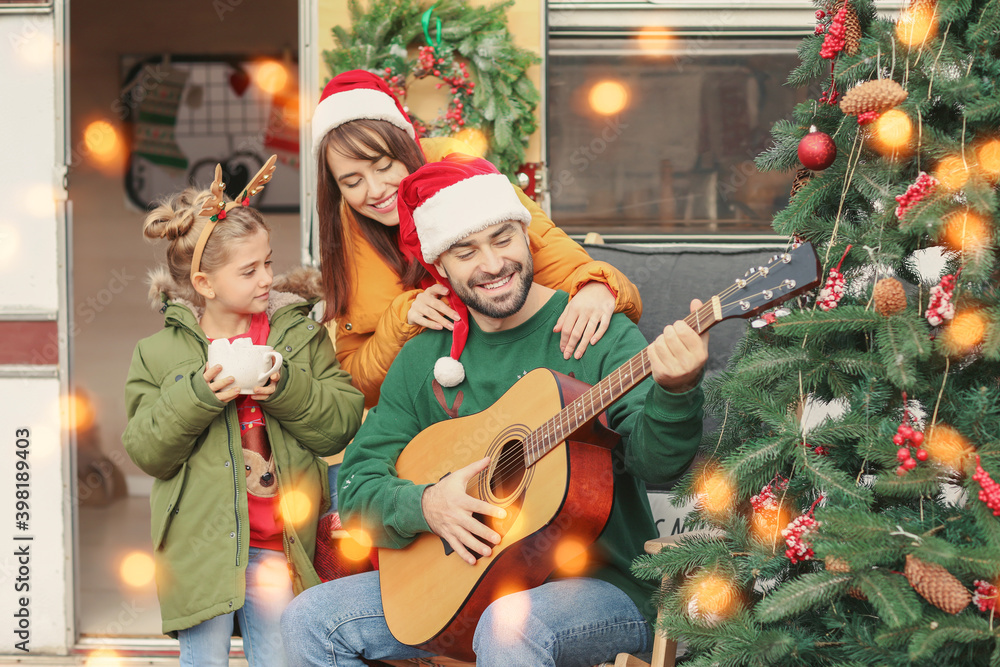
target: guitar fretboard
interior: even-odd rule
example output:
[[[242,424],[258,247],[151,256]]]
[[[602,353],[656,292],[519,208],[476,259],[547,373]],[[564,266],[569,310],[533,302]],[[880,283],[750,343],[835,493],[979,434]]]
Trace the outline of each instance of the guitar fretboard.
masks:
[[[589,389],[529,435],[524,441],[525,465],[530,466],[556,446],[604,411],[612,404],[651,374],[651,364],[646,347],[627,362]],[[722,319],[718,297],[714,298],[683,320],[699,334],[705,331]]]

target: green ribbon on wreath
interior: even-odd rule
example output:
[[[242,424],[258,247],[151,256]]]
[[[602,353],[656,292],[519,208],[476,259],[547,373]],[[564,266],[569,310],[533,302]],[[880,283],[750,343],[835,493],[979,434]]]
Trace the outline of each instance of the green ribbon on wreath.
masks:
[[[435,55],[438,55],[438,48],[442,42],[442,22],[439,17],[435,17],[436,22],[437,36],[436,41],[432,40],[430,33],[430,22],[434,7],[433,6],[422,14],[421,21],[425,37],[428,44],[433,48]]]

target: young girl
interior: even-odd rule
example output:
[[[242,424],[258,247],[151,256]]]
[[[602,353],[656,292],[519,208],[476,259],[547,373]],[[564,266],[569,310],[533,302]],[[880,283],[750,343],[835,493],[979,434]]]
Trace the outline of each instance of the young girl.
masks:
[[[428,161],[438,161],[450,152],[469,152],[464,143],[448,138],[420,139],[401,104],[381,78],[367,71],[357,70],[340,73],[328,83],[311,121],[318,178],[317,187],[321,265],[326,302],[325,321],[336,319],[336,344],[338,359],[371,406],[377,403],[381,381],[404,343],[426,328],[451,330],[460,315],[447,304],[447,289],[434,283],[418,262],[408,260],[400,249],[396,195],[400,181]],[[568,292],[572,298],[554,329],[561,332],[560,348],[565,358],[582,356],[587,346],[596,343],[606,330],[613,312],[623,312],[635,322],[641,316],[641,300],[636,286],[610,264],[592,260],[583,248],[559,229],[533,201],[512,185],[520,201],[533,216],[528,231],[536,282]]]
[[[326,464],[320,457],[341,451],[359,427],[364,400],[340,368],[325,328],[307,317],[316,300],[317,276],[272,277],[269,228],[246,200],[270,179],[274,157],[236,202],[223,203],[220,168],[211,191],[185,190],[151,212],[145,220],[144,235],[152,239],[168,239],[167,266],[151,273],[151,295],[165,318],[165,329],[137,343],[126,384],[128,423],[122,441],[133,462],[155,478],[151,498],[153,547],[164,632],[180,639],[180,665],[227,665],[236,615],[250,666],[271,667],[286,664],[279,631],[280,613],[296,593],[320,582],[312,566],[318,517],[329,503]],[[271,346],[283,356],[283,364],[262,387],[239,387],[216,366],[207,366],[207,347],[213,339],[241,339]]]

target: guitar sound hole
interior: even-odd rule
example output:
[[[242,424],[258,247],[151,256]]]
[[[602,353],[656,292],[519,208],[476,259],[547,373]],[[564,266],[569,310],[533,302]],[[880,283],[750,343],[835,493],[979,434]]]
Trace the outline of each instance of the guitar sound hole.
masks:
[[[513,440],[504,444],[501,449],[489,481],[492,494],[498,499],[502,501],[517,492],[525,473],[523,442],[519,440]]]

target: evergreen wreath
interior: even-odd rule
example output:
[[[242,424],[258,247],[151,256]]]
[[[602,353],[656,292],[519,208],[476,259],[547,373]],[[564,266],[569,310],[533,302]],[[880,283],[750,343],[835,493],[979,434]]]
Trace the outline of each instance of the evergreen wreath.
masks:
[[[438,88],[449,85],[451,96],[447,110],[432,121],[425,121],[408,112],[420,135],[428,137],[450,136],[467,129],[478,129],[486,136],[489,146],[486,157],[511,178],[525,161],[525,146],[538,125],[533,114],[541,96],[527,74],[528,67],[541,61],[536,55],[514,44],[506,23],[506,11],[515,0],[505,0],[489,7],[472,7],[464,0],[441,0],[426,10],[418,0],[372,0],[366,12],[358,0],[349,0],[350,30],[338,25],[331,30],[337,47],[322,54],[332,76],[353,69],[363,69],[381,76],[406,107],[408,82],[432,75],[441,79]],[[418,57],[409,56],[415,48]]]

